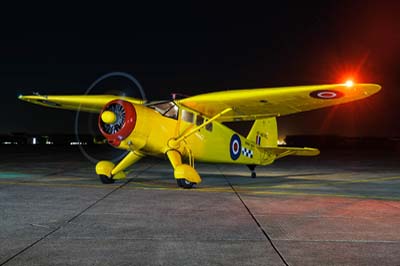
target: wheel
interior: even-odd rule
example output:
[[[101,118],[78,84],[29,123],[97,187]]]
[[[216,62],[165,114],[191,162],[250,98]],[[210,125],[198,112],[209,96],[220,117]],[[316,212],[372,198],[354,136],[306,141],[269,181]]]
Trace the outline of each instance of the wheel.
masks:
[[[111,184],[115,182],[115,180],[111,178],[107,177],[109,176],[103,175],[99,175],[99,177],[102,183],[105,184]]]
[[[185,179],[177,179],[177,183],[179,187],[185,188],[188,189],[193,188],[193,185],[196,183],[193,183]]]
[[[256,165],[248,165],[246,166],[250,169],[251,173],[251,178],[256,178],[256,173],[255,169]]]

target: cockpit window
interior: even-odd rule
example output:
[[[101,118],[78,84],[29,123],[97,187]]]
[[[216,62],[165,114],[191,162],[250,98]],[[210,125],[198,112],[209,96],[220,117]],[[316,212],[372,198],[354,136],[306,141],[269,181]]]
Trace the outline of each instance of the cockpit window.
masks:
[[[164,103],[159,103],[148,106],[154,109],[158,112],[164,116],[175,119],[178,119],[178,114],[179,108],[172,102],[162,102]]]

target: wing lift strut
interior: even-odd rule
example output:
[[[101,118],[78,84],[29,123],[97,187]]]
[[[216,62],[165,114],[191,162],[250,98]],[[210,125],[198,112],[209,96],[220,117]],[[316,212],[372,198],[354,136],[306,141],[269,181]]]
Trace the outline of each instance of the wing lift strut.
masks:
[[[193,157],[190,152],[191,157],[190,161],[190,165],[182,163],[182,156],[179,150],[181,142],[183,142],[190,136],[202,128],[213,122],[221,116],[231,111],[233,109],[229,107],[217,114],[200,125],[193,128],[183,133],[175,138],[170,139],[168,142],[168,147],[170,148],[166,153],[167,156],[171,164],[174,169],[174,176],[177,181],[178,186],[185,188],[192,188],[194,184],[197,184],[201,182],[201,178],[197,172],[194,168],[194,161]]]

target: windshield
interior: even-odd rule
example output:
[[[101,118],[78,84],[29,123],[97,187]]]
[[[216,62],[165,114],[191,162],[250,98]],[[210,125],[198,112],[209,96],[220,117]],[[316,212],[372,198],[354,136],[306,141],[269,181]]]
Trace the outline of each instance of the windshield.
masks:
[[[161,103],[157,103],[149,106],[149,107],[154,109],[158,112],[164,116],[171,118],[176,119],[178,118],[178,114],[179,108],[172,102],[163,102]]]

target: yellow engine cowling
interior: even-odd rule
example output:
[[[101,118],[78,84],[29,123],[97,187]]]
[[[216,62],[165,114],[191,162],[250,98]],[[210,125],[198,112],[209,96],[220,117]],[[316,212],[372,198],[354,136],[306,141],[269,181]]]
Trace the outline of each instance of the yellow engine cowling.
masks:
[[[144,148],[148,142],[149,137],[152,133],[154,127],[160,127],[163,117],[154,110],[142,105],[138,105],[122,100],[115,100],[106,104],[100,113],[98,122],[99,128],[104,137],[107,139],[108,143],[117,148],[129,150],[140,150]],[[159,144],[152,148],[160,151],[166,142],[162,143],[162,138],[155,138],[155,140],[151,143]]]

